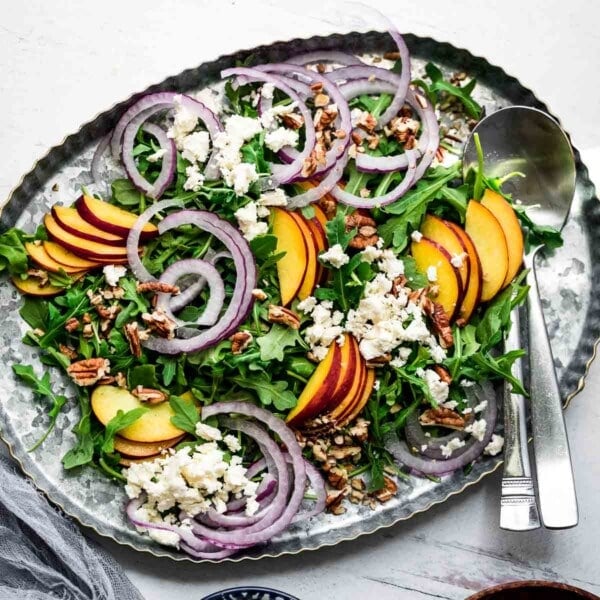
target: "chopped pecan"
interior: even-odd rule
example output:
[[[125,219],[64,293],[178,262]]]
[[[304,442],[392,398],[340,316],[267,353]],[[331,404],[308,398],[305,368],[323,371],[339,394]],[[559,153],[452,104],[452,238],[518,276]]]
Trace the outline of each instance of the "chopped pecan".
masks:
[[[82,330],[82,336],[86,339],[90,339],[95,336],[94,335],[94,331],[93,327],[91,323],[86,323],[88,324],[85,324]]]
[[[326,507],[329,512],[333,512],[335,514],[343,514],[335,511],[343,507],[341,505],[342,501],[347,494],[347,490],[343,489],[333,491],[327,495],[326,502]]]
[[[440,378],[441,381],[449,385],[453,381],[448,369],[441,365],[437,364],[433,366],[433,368]]]
[[[366,485],[364,480],[362,478],[358,477],[354,477],[351,482],[351,487],[356,490],[360,491],[364,491],[366,489]]]
[[[92,306],[97,306],[103,303],[104,298],[102,294],[103,293],[96,293],[96,294],[91,290],[87,290],[86,294],[89,299]]]
[[[138,358],[142,356],[141,342],[139,334],[139,327],[137,322],[131,322],[125,324],[124,329],[125,336],[129,344],[130,350],[133,355]]]
[[[347,233],[356,227],[357,233],[354,238],[350,241],[350,247],[358,249],[363,249],[371,245],[375,245],[379,239],[376,228],[376,222],[370,217],[359,212],[355,212],[345,217],[345,226]]]
[[[65,326],[65,330],[70,333],[74,332],[75,331],[79,328],[80,324],[79,320],[75,317],[72,317],[66,321]]]
[[[346,135],[347,135],[344,129],[338,129],[334,131],[334,136],[339,139],[345,139]]]
[[[311,92],[318,93],[322,91],[323,87],[323,83],[321,82],[316,82],[310,85]]]
[[[263,301],[267,299],[267,295],[262,289],[256,288],[257,289],[253,289],[252,294],[253,298],[259,301]]]
[[[337,209],[337,203],[330,195],[325,195],[317,202],[318,206],[322,209],[326,216],[328,220],[333,218],[335,216]]]
[[[386,503],[396,494],[398,489],[396,483],[390,478],[384,475],[384,487],[381,489],[374,492],[373,495],[380,503]]]
[[[365,496],[365,493],[359,490],[355,489],[351,489],[349,496],[349,500],[354,504],[358,504],[362,502]]]
[[[41,269],[28,269],[27,274],[30,277],[39,280],[39,287],[43,287],[47,285],[49,281],[49,277],[47,272]]]
[[[268,309],[268,319],[270,322],[282,324],[294,329],[299,329],[300,325],[300,319],[298,315],[292,311],[284,307],[271,304]]]
[[[369,149],[374,150],[378,148],[380,142],[380,138],[378,135],[374,134],[373,135],[367,136],[367,140]]]
[[[279,116],[283,124],[287,127],[296,130],[301,128],[304,124],[304,119],[301,115],[294,113],[286,113]]]
[[[440,345],[444,348],[451,348],[454,344],[452,331],[448,317],[442,305],[436,302],[432,302],[430,306],[424,307],[431,320],[434,329],[439,339]]]
[[[145,388],[140,385],[135,388],[132,392],[132,394],[137,397],[140,401],[148,404],[153,405],[159,404],[167,400],[167,395],[162,391],[151,388]]]
[[[161,337],[168,339],[173,339],[176,327],[176,323],[169,318],[162,310],[158,309],[152,312],[151,314],[147,313],[142,314],[142,320],[148,325],[148,329],[154,332]]]
[[[313,150],[308,157],[304,160],[301,173],[302,177],[310,177],[316,172],[318,165],[314,150]]]
[[[121,372],[118,372],[115,377],[115,383],[116,383],[118,387],[125,388],[127,387],[127,383],[125,375]]]
[[[59,343],[59,349],[62,354],[71,360],[75,360],[78,356],[78,354],[74,348],[70,346],[61,343],[60,345]]]
[[[386,354],[374,357],[366,361],[366,366],[370,368],[382,367],[391,362],[392,358],[391,353],[386,353]]]
[[[151,292],[160,293],[166,293],[174,295],[178,295],[180,293],[180,289],[178,286],[165,283],[157,281],[149,281],[145,282],[137,282],[136,288],[139,293]]]
[[[241,354],[249,345],[252,341],[253,337],[251,333],[247,331],[238,331],[229,338],[232,344],[231,347],[232,354],[237,355]]]
[[[327,461],[327,456],[325,443],[321,440],[318,440],[313,446],[313,455],[316,460],[323,463]]]
[[[325,107],[319,108],[315,113],[313,120],[316,131],[318,132],[322,131],[331,125],[338,116],[338,108],[334,105],[330,105]]]
[[[411,148],[407,147],[413,145],[420,127],[420,122],[409,117],[401,116],[402,117],[397,117],[391,120],[386,132],[395,138],[399,142],[405,145],[406,150]]]
[[[358,446],[347,446],[343,447],[333,447],[328,450],[328,456],[337,460],[341,461],[360,456],[361,452],[361,448]]]
[[[84,324],[90,324],[92,323],[92,319],[90,314],[86,312],[82,317],[82,320]]]
[[[348,430],[349,436],[359,442],[365,442],[368,438],[369,429],[370,422],[361,417],[360,416]]]
[[[361,115],[361,116],[356,125],[371,135],[373,133],[377,124],[377,120],[370,113],[366,112]]]
[[[114,320],[119,312],[121,311],[121,306],[117,304],[114,304],[109,307],[102,305],[96,305],[96,310],[100,317],[103,319],[110,321]]]
[[[317,142],[313,150],[315,159],[318,165],[326,165],[327,158],[326,157],[326,148],[322,142]]]
[[[330,99],[328,95],[323,93],[317,93],[314,99],[314,103],[315,107],[324,107],[328,105],[330,101]]]
[[[320,63],[319,62],[316,66],[317,72],[321,74],[325,73],[326,71],[326,67],[324,64]]]
[[[400,275],[393,280],[392,289],[391,291],[394,296],[399,296],[400,290],[404,288],[406,286],[407,280],[405,276],[404,275]]]
[[[90,386],[95,384],[106,374],[110,372],[110,363],[108,359],[102,358],[92,358],[78,361],[73,363],[68,367],[67,372],[73,380],[78,386]]]
[[[419,420],[420,424],[424,426],[440,426],[451,429],[460,430],[464,429],[466,423],[465,418],[453,410],[442,406],[435,408],[430,408],[420,415]]]
[[[336,466],[332,467],[328,473],[327,478],[328,483],[334,488],[339,490],[345,488],[348,482],[348,472],[344,469],[340,467]]]

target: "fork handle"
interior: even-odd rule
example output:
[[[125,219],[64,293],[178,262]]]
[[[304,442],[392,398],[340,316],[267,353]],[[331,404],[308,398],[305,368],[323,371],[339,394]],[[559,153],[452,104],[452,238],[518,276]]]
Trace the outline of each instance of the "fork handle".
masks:
[[[504,386],[504,430],[505,436],[504,459],[504,468],[501,491],[500,528],[515,531],[524,531],[539,528],[540,524],[534,488],[531,476],[528,448],[528,441],[526,425],[526,409],[523,396],[513,392],[507,381]],[[521,348],[519,308],[514,308],[511,314],[511,327],[505,341],[505,353]],[[522,359],[520,358],[512,364],[512,375],[522,382]]]
[[[578,524],[578,512],[573,472],[560,394],[536,279],[534,259],[538,249],[526,255],[525,263],[528,268],[527,282],[531,287],[527,302],[529,342],[531,414],[540,511],[542,520],[546,528],[559,529],[572,527]]]

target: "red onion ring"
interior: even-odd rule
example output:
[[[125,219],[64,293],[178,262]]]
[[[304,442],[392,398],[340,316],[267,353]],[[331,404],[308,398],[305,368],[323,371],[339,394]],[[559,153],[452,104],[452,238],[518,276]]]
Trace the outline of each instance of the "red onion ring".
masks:
[[[232,256],[237,275],[232,298],[225,312],[214,326],[199,333],[195,331],[193,337],[185,339],[169,339],[152,337],[143,342],[144,346],[159,353],[172,355],[184,352],[195,352],[211,346],[226,338],[246,319],[254,300],[252,291],[256,286],[257,272],[252,253],[248,244],[239,231],[226,221],[214,214],[206,211],[190,210],[182,210],[168,216],[158,224],[159,235],[179,226],[191,224],[201,228],[210,233],[225,245]]]
[[[479,400],[487,400],[486,414],[488,418],[486,431],[482,440],[475,440],[462,454],[443,460],[434,460],[417,456],[411,453],[404,441],[400,441],[396,436],[390,436],[385,445],[396,461],[409,468],[424,474],[435,475],[441,475],[462,468],[480,456],[489,442],[493,434],[497,416],[497,404],[495,392],[493,386],[487,382],[482,382],[467,390],[467,394],[474,393]]]
[[[169,199],[155,203],[141,213],[128,234],[126,245],[129,267],[137,280],[141,282],[158,281],[146,268],[141,261],[139,254],[140,236],[145,225],[159,212],[167,208],[176,206],[183,209],[184,204],[181,200]]]
[[[322,513],[325,510],[326,506],[327,493],[324,480],[319,471],[314,465],[305,459],[305,463],[306,473],[311,487],[315,492],[317,498],[316,499],[313,506],[308,510],[298,512],[291,522],[292,524],[303,521],[307,519]],[[289,455],[285,455],[287,461],[289,459]]]
[[[257,489],[256,497],[256,501],[260,503],[269,500],[271,500],[277,487],[277,480],[271,474],[267,473],[263,478]],[[238,512],[245,508],[246,504],[246,498],[239,498],[229,501],[227,504],[227,512],[224,514],[229,514]],[[249,479],[253,478],[247,470],[246,477]]]

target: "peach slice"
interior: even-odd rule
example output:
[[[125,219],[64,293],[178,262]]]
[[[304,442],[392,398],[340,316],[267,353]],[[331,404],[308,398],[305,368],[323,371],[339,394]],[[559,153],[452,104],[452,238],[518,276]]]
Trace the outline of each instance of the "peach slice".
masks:
[[[84,270],[84,269],[63,265],[54,260],[46,251],[42,244],[37,245],[31,242],[25,242],[25,248],[28,254],[34,262],[35,262],[46,271],[57,273],[62,269],[67,274],[79,273]]]
[[[458,269],[452,264],[450,255],[447,250],[437,243],[423,236],[420,241],[411,243],[411,253],[415,260],[417,267],[421,272],[426,273],[432,268],[436,271],[436,281],[432,282],[438,289],[437,295],[433,299],[443,307],[450,320],[458,313],[458,309],[463,296],[462,280]]]
[[[294,212],[290,213],[301,231],[305,241],[305,245],[307,253],[306,264],[303,280],[296,295],[301,300],[303,300],[312,294],[317,282],[317,274],[319,264],[317,260],[318,250],[317,242],[307,221],[301,214]]]
[[[103,265],[101,263],[82,258],[72,253],[58,243],[50,241],[44,241],[43,244],[44,249],[50,258],[63,266],[76,268],[82,270],[94,268]]]
[[[427,214],[421,224],[420,231],[423,236],[437,243],[448,251],[453,260],[458,261],[455,265],[458,269],[461,276],[461,281],[465,289],[469,280],[470,270],[470,258],[462,241],[451,228],[447,225],[445,221],[435,215]]]
[[[73,253],[86,259],[112,263],[119,262],[123,263],[127,262],[127,255],[125,246],[120,248],[90,241],[70,233],[63,229],[50,214],[46,214],[44,218],[44,224],[48,233],[51,238]]]
[[[323,408],[327,405],[338,383],[341,372],[340,364],[341,350],[337,342],[332,342],[327,354],[314,371],[300,395],[296,406],[287,416],[286,421],[289,426],[296,427],[323,412]]]
[[[308,250],[306,240],[298,223],[291,213],[276,207],[272,212],[272,223],[273,233],[277,238],[276,253],[286,252],[284,256],[277,262],[277,270],[280,288],[281,304],[285,307],[296,297],[304,281],[308,263]]]
[[[495,216],[503,230],[507,242],[508,258],[508,268],[506,277],[503,283],[502,287],[506,287],[514,278],[520,269],[522,264],[524,247],[523,233],[519,221],[513,208],[505,198],[498,193],[490,189],[486,189],[480,203],[487,208]]]
[[[312,233],[316,248],[317,258],[319,254],[327,249],[327,238],[320,221],[315,218],[305,220]],[[316,282],[321,282],[324,276],[325,268],[319,261],[317,261]]]
[[[185,435],[185,433],[174,438],[158,442],[134,442],[118,435],[114,439],[114,449],[122,455],[134,458],[143,458],[158,455],[164,450],[173,447],[182,440]]]
[[[470,259],[470,271],[469,280],[462,299],[459,310],[459,318],[466,324],[470,319],[475,309],[478,305],[480,301],[483,281],[482,278],[482,271],[480,261],[474,245],[468,234],[460,227],[454,223],[446,221],[446,223],[462,241]]]
[[[126,242],[125,238],[104,231],[92,225],[82,218],[75,208],[56,205],[51,208],[52,215],[59,225],[65,230],[77,236],[88,240],[97,242],[112,246],[124,246]]]
[[[23,280],[16,276],[12,276],[11,280],[14,285],[22,294],[43,297],[48,297],[56,295],[64,291],[64,288],[56,287],[48,284],[41,286],[39,280],[33,277]]]
[[[480,260],[482,271],[483,283],[480,301],[484,302],[493,298],[503,285],[508,273],[508,249],[504,232],[499,222],[489,209],[476,200],[470,200],[467,207],[465,226],[465,230],[472,240]]]
[[[338,425],[342,427],[350,423],[359,416],[366,405],[372,393],[375,380],[375,369],[371,368],[366,368],[367,374],[362,393],[351,412],[348,414],[342,416]]]
[[[353,336],[344,333],[344,343],[341,347],[340,360],[340,374],[336,386],[327,402],[322,408],[322,412],[327,412],[333,409],[347,396],[353,385],[358,365],[357,346]]]
[[[131,212],[127,211],[103,201],[89,196],[83,195],[75,203],[75,207],[82,218],[89,223],[97,228],[112,234],[125,238],[128,236],[130,230],[137,220],[138,216]],[[158,235],[158,228],[154,225],[149,223],[144,226],[140,238],[142,240],[148,240]]]
[[[148,412],[144,414],[133,424],[119,432],[120,436],[134,442],[144,442],[149,443],[162,442],[181,436],[184,432],[176,427],[171,422],[171,417],[175,415],[168,402],[149,406],[143,403],[126,389],[108,385],[100,385],[93,389],[91,396],[91,408],[98,420],[105,426],[120,410],[126,412],[143,406],[148,408]],[[194,402],[190,397],[182,396],[187,402]]]

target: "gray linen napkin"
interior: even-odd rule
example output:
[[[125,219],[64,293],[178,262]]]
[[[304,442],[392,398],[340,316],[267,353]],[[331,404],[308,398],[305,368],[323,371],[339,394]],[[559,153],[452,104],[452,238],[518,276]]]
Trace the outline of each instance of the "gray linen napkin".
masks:
[[[48,502],[20,473],[13,461],[0,454],[0,600],[143,600],[142,596],[131,583],[115,560],[95,542],[86,538],[76,526]]]

